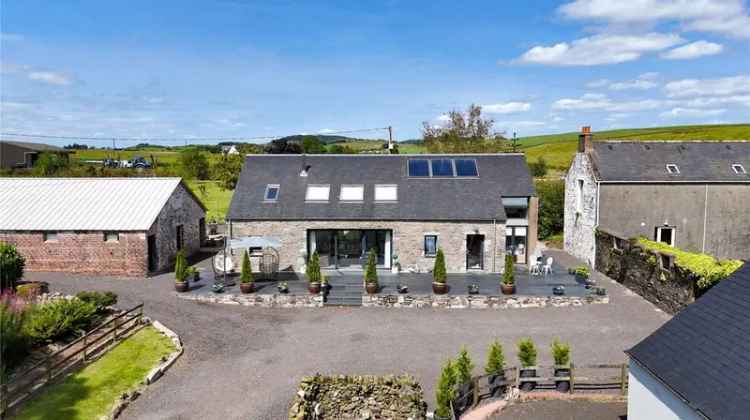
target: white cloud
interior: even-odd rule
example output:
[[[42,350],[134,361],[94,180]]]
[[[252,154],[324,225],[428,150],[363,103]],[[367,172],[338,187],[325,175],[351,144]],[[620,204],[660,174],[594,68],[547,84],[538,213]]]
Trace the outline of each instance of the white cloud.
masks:
[[[324,128],[320,130],[317,132],[320,134],[326,134],[335,132],[335,130],[328,128]]]
[[[590,88],[594,89],[608,86],[611,82],[609,79],[597,79],[586,84],[587,87]]]
[[[701,97],[688,100],[683,102],[685,106],[690,107],[699,108],[732,105],[742,105],[750,107],[750,95],[731,95],[733,96],[710,97]]]
[[[531,104],[526,102],[507,102],[505,103],[500,103],[494,104],[482,105],[482,112],[490,114],[511,114],[529,111],[531,108]]]
[[[496,122],[495,124],[502,127],[539,127],[547,125],[542,121],[535,121],[528,120],[524,121],[516,121]]]
[[[668,97],[679,98],[701,96],[726,96],[744,94],[750,94],[750,75],[740,75],[737,76],[713,79],[686,79],[670,82],[665,85],[664,89]]]
[[[608,89],[617,91],[624,90],[647,90],[658,86],[657,80],[659,76],[659,74],[655,72],[642,73],[638,78],[634,80],[615,82],[611,81],[608,79],[600,79],[592,81],[586,84],[587,87],[592,88],[602,88],[607,87]]]
[[[574,19],[594,20],[617,24],[647,23],[652,24],[667,21],[678,21],[688,30],[711,32],[741,38],[750,38],[750,17],[747,6],[744,0],[636,0],[622,1],[600,0],[575,0],[560,7],[559,12],[566,17]]]
[[[710,110],[683,108],[678,107],[668,111],[664,112],[659,115],[663,118],[701,118],[720,115],[727,111],[724,109],[708,109]]]
[[[674,34],[652,33],[641,35],[621,35],[601,34],[575,40],[570,43],[563,42],[550,46],[536,46],[527,51],[514,62],[564,66],[583,66],[613,64],[635,60],[645,53],[662,51],[685,41],[679,36]]]
[[[660,55],[662,58],[675,60],[692,59],[704,56],[708,56],[718,54],[723,51],[723,45],[700,40],[689,44],[678,47],[663,53]]]
[[[69,85],[72,83],[69,78],[59,73],[47,71],[33,71],[28,74],[28,78],[32,80],[55,85],[59,85],[64,86]]]
[[[601,110],[620,113],[634,112],[657,109],[667,104],[663,101],[652,99],[632,100],[614,101],[605,95],[588,93],[579,98],[565,98],[555,101],[552,105],[552,109],[563,110]]]

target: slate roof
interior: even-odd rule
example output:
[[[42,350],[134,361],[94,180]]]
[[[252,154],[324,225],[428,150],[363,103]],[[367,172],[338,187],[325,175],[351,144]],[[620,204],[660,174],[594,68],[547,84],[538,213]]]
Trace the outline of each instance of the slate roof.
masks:
[[[48,230],[57,231],[80,230],[144,231],[149,229],[172,194],[181,182],[181,178],[133,178],[0,178],[0,230]]]
[[[3,143],[25,148],[39,152],[46,152],[67,153],[71,153],[72,151],[62,148],[56,146],[39,143],[27,142],[16,141],[10,140],[0,140],[0,143]]]
[[[535,195],[532,180],[523,154],[486,154],[478,155],[247,155],[227,217],[236,220],[322,220],[327,219],[350,220],[494,220],[502,221],[506,219],[501,197]],[[479,176],[475,178],[441,178],[421,179],[407,177],[407,160],[411,158],[463,158],[476,159]],[[307,184],[331,184],[329,201],[325,203],[305,202]],[[374,202],[374,184],[394,184],[398,186],[398,201],[394,203]],[[364,184],[364,201],[356,203],[339,201],[341,184]],[[266,184],[280,184],[278,203],[264,203]],[[306,165],[310,165],[308,177],[300,177],[300,171]]]
[[[711,419],[746,419],[750,410],[750,395],[747,390],[750,378],[750,262],[746,264],[732,276],[720,282],[704,295],[626,353],[684,399],[690,407]]]
[[[732,169],[732,164],[739,163],[750,173],[750,141],[595,141],[591,155],[598,180],[604,181],[618,182],[717,182],[750,183],[750,175],[746,174],[737,175]],[[679,168],[680,174],[674,175],[667,173],[666,164],[676,164]]]

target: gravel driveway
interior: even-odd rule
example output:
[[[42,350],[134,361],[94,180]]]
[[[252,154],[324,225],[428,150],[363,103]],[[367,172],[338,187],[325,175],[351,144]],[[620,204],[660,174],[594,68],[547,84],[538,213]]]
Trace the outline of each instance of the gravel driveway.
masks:
[[[180,335],[185,345],[185,353],[163,378],[151,387],[124,412],[123,419],[283,419],[301,376],[316,373],[372,374],[407,373],[414,375],[423,385],[427,401],[433,405],[433,387],[444,359],[455,355],[465,344],[478,366],[476,373],[481,373],[488,343],[495,337],[500,338],[506,349],[506,358],[514,364],[514,344],[520,337],[531,336],[540,347],[540,364],[551,363],[548,347],[554,336],[571,343],[574,361],[581,363],[623,362],[623,352],[670,318],[646,301],[609,279],[599,277],[600,284],[608,288],[611,304],[578,307],[493,310],[378,309],[372,308],[270,309],[199,303],[174,297],[172,276],[168,274],[146,279],[91,278],[49,273],[28,273],[27,278],[50,281],[51,289],[68,293],[83,290],[111,290],[119,294],[121,308],[144,302],[146,314],[161,321]],[[560,254],[555,260],[574,264],[570,257]]]

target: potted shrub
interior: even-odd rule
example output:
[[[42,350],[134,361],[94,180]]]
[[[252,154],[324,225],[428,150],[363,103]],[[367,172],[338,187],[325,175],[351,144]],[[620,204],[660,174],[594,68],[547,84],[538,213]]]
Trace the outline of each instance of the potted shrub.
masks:
[[[378,279],[376,268],[377,257],[374,249],[371,249],[368,254],[368,258],[364,275],[365,286],[368,294],[373,294],[377,293],[379,288]]]
[[[462,347],[457,358],[454,363],[454,370],[458,393],[461,395],[467,395],[471,391],[472,383],[472,374],[474,367],[474,365],[465,347]],[[464,399],[462,406],[458,407],[461,411],[466,409],[471,402],[469,399]]]
[[[588,278],[589,280],[590,274],[589,269],[585,266],[579,266],[574,269],[574,273],[575,277],[578,282],[583,282],[588,283]]]
[[[444,254],[441,248],[439,248],[436,255],[433,271],[433,281],[432,286],[434,294],[443,294],[447,293],[448,289],[447,282],[446,284],[447,277]]]
[[[488,376],[488,381],[492,389],[492,394],[497,395],[499,391],[503,392],[505,387],[499,383],[505,380],[505,375],[504,368],[505,366],[503,350],[501,343],[497,339],[491,343],[488,350],[487,361],[485,368],[485,372]]]
[[[571,372],[570,367],[570,347],[568,343],[562,343],[556,337],[551,344],[551,349],[554,361],[554,377],[569,377]],[[567,392],[570,388],[570,380],[565,380],[563,381],[555,381],[556,388],[558,392]]]
[[[454,365],[451,360],[447,360],[441,372],[436,389],[436,407],[433,418],[436,420],[450,420],[452,417],[451,408],[451,403],[455,397],[455,389],[456,381]]]
[[[479,294],[480,288],[481,287],[477,284],[470,284],[468,285],[467,286],[468,294],[470,295],[474,295]]]
[[[519,374],[520,378],[525,378],[536,377],[536,371],[537,351],[531,338],[520,339],[517,345],[518,347],[518,358],[521,365],[520,373]],[[521,391],[532,391],[537,383],[522,380],[520,384]]]
[[[175,290],[178,292],[185,292],[189,290],[188,283],[188,279],[189,273],[186,258],[183,250],[179,250],[176,255],[175,266]]]
[[[321,290],[321,276],[319,256],[316,250],[313,254],[306,268],[306,273],[308,281],[308,289],[311,294],[319,294]]]
[[[288,286],[288,282],[284,281],[277,283],[277,288],[279,292],[284,294],[288,293],[289,289]]]
[[[0,292],[1,292],[7,289],[14,291],[18,280],[22,278],[25,265],[25,258],[19,253],[14,245],[8,244],[0,241]]]
[[[502,279],[501,289],[502,293],[507,295],[514,294],[516,290],[515,284],[514,271],[513,256],[509,254],[506,254],[505,259],[505,266]]]
[[[241,267],[240,286],[241,293],[250,293],[254,292],[254,279],[252,273],[251,263],[249,257],[248,251],[244,250],[243,254]]]

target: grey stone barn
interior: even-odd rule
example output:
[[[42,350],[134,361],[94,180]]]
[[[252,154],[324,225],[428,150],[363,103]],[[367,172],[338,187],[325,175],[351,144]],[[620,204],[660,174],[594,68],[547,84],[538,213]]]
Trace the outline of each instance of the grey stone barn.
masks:
[[[205,208],[179,178],[0,178],[0,241],[13,244],[26,259],[26,271],[56,271],[97,275],[142,276],[172,268],[177,250],[182,248],[189,255],[199,250],[205,232]]]
[[[564,230],[564,246],[566,251],[592,264],[595,260],[595,229],[601,228],[627,238],[644,237],[651,240],[659,241],[684,250],[709,254],[722,259],[728,258],[748,260],[750,256],[750,141],[592,141],[591,133],[586,129],[580,137],[578,151],[566,176]]]
[[[538,204],[524,154],[478,154],[474,155],[247,155],[228,213],[229,232],[232,237],[270,237],[281,243],[279,266],[281,270],[302,271],[310,254],[318,252],[323,269],[361,270],[371,249],[376,249],[378,268],[426,272],[432,269],[437,249],[444,250],[448,272],[498,272],[502,270],[504,253],[512,252],[518,263],[524,263],[536,246]]]

